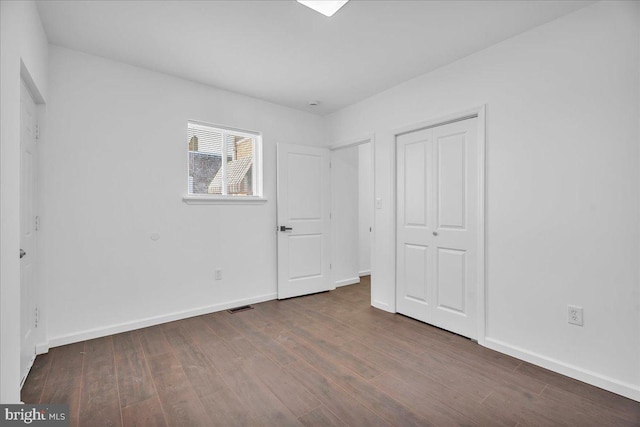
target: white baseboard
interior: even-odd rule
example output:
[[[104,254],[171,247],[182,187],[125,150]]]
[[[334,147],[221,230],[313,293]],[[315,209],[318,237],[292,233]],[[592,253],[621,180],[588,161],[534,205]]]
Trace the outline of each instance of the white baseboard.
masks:
[[[338,287],[349,285],[353,284],[360,283],[360,277],[352,277],[354,278],[350,278],[341,280],[335,282],[335,286]]]
[[[486,337],[484,341],[484,346],[491,349],[517,358],[544,368],[578,380],[629,398],[640,402],[640,386],[628,383],[577,367],[567,363],[515,346],[500,341],[492,338]]]
[[[49,342],[45,342],[36,345],[36,354],[39,355],[48,353],[49,349],[50,349]]]
[[[360,271],[358,274],[360,277],[365,276],[371,275],[371,270],[362,270],[364,271]]]
[[[29,363],[29,365],[27,369],[27,372],[24,377],[23,376],[20,382],[20,390],[22,389],[30,372],[30,371],[32,368],[35,361],[35,356],[34,356]],[[19,403],[23,403],[22,401]]]
[[[389,304],[387,303],[382,302],[378,300],[373,300],[371,304],[374,307],[391,313],[395,313],[395,311],[391,310]]]
[[[163,315],[155,316],[103,327],[90,329],[53,337],[49,339],[47,351],[50,348],[87,340],[129,331],[160,324],[224,310],[244,305],[254,304],[276,299],[278,295],[274,293],[251,298],[231,301],[223,303],[186,310]]]

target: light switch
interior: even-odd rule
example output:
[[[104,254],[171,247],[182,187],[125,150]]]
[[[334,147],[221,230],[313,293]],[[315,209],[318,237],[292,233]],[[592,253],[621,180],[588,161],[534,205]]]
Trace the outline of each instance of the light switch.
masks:
[[[382,198],[380,197],[376,197],[375,201],[375,205],[376,209],[382,209]]]

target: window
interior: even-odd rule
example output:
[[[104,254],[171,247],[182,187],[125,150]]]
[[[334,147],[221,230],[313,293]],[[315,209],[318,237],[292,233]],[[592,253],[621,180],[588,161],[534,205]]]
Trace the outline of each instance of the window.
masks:
[[[212,126],[194,122],[188,122],[187,142],[189,159],[188,174],[188,194],[185,198],[186,203],[193,200],[208,201],[220,201],[261,200],[262,192],[262,175],[260,158],[261,150],[261,135],[257,133]]]

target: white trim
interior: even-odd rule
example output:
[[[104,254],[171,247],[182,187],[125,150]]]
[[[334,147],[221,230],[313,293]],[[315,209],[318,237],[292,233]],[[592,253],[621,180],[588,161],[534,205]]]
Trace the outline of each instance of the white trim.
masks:
[[[514,357],[544,368],[589,384],[640,402],[640,386],[614,379],[558,360],[488,337],[485,337],[485,347]]]
[[[23,387],[30,372],[33,367],[37,353],[35,353],[33,357],[31,359],[29,363],[29,366],[26,373],[25,374],[21,379],[19,387],[21,391]]]
[[[22,80],[25,84],[36,105],[40,105],[45,104],[45,100],[35,81],[21,57],[20,60],[20,76]]]
[[[423,121],[418,122],[401,126],[392,130],[392,133],[394,137],[411,132],[418,131],[427,128],[443,125],[451,121],[454,121],[466,118],[467,116],[480,115],[480,112],[484,112],[486,104],[483,104],[472,108],[455,113],[451,113]]]
[[[354,278],[342,279],[344,280],[335,281],[335,285],[336,289],[338,287],[350,285],[360,283],[360,277],[352,277]]]
[[[379,300],[373,300],[371,304],[374,307],[391,313],[395,313],[395,310],[391,310],[391,309],[388,303],[383,302]]]
[[[51,338],[48,343],[48,347],[56,347],[82,341],[106,336],[165,323],[220,311],[240,306],[258,303],[277,299],[277,293],[273,293],[245,299],[236,300],[172,313],[158,316],[149,317],[133,321],[125,322],[109,326],[96,328],[80,331]]]
[[[375,307],[376,302],[373,298],[373,290],[376,285],[374,281],[374,274],[375,268],[374,264],[375,258],[376,238],[377,229],[376,224],[376,152],[375,133],[371,133],[371,137],[370,141],[371,145],[371,160],[372,182],[372,195],[373,199],[371,202],[372,216],[371,214],[372,230],[370,241],[370,284],[371,282],[370,291],[371,305]],[[387,309],[381,308],[386,311],[395,312],[395,305],[393,311],[389,310],[388,304],[386,304]]]
[[[48,341],[41,343],[36,345],[36,355],[38,355],[45,354],[49,352],[50,346]]]
[[[398,217],[397,213],[398,209],[397,172],[397,136],[402,130],[392,131],[392,138],[393,138],[391,150],[389,157],[391,163],[390,168],[391,178],[389,202],[392,203],[390,213],[393,238],[393,248],[392,252],[393,258],[393,292],[392,292],[390,308],[393,313],[397,313],[397,287],[398,265],[397,267],[398,252],[397,248],[398,244],[398,238],[397,225]]]
[[[238,135],[252,138],[256,136],[260,136],[263,135],[259,132],[251,130],[242,129],[210,123],[202,121],[192,120],[187,120],[188,124],[195,125],[193,126],[202,130],[209,130],[212,128],[219,130],[231,132],[238,134]]]
[[[403,134],[441,125],[454,121],[466,119],[471,116],[477,116],[477,127],[478,137],[477,141],[478,173],[478,209],[477,273],[478,281],[476,285],[477,291],[477,313],[476,317],[477,325],[477,342],[484,346],[486,337],[486,277],[487,273],[486,262],[486,232],[485,228],[486,220],[486,156],[485,150],[486,144],[486,103],[475,107],[455,113],[447,114],[439,117],[399,127],[392,131],[393,141],[391,173],[393,181],[392,186],[394,206],[392,222],[394,238],[394,275],[393,312],[397,312],[396,301],[397,277],[397,211],[398,207],[397,196],[397,137]]]
[[[184,203],[192,205],[221,204],[250,204],[248,205],[264,204],[269,200],[265,198],[253,196],[211,196],[205,195],[201,196],[195,195],[184,195],[182,199]]]
[[[371,275],[371,270],[363,270],[359,272],[358,275],[360,277]]]
[[[487,222],[486,197],[486,103],[477,108],[477,130],[478,134],[477,139],[477,200],[478,204],[477,209],[481,216],[477,220],[477,225],[478,229],[477,242],[478,259],[477,264],[477,311],[476,315],[477,323],[477,342],[481,345],[485,345],[486,333],[486,305],[487,263],[486,259],[487,249],[487,241],[486,226]]]
[[[373,143],[374,137],[374,133],[370,133],[357,138],[350,138],[337,143],[329,147],[331,151],[339,149],[349,148],[355,146],[362,145],[368,143]]]

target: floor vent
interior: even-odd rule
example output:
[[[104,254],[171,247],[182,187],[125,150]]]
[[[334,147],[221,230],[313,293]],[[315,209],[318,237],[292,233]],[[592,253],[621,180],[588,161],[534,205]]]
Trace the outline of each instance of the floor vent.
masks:
[[[238,307],[229,309],[227,311],[232,314],[244,311],[253,309],[254,307],[250,305],[246,305]]]

